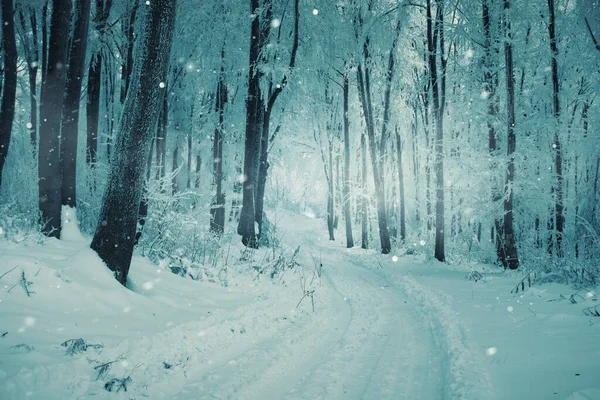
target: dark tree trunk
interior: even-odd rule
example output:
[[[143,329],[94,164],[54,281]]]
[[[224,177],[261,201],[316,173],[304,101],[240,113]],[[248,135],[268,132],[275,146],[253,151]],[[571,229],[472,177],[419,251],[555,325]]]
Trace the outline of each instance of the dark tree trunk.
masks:
[[[361,136],[361,199],[360,203],[361,225],[361,248],[368,249],[369,244],[368,227],[368,200],[366,192],[367,188],[367,163],[366,140],[366,135],[364,132]]]
[[[2,18],[2,46],[4,58],[4,69],[2,95],[0,110],[0,189],[2,185],[2,174],[8,152],[12,134],[13,123],[15,111],[15,107],[17,80],[17,52],[15,32],[14,13],[13,0],[2,0],[1,4]]]
[[[266,109],[262,112],[262,131],[260,134],[259,157],[259,161],[257,173],[257,188],[255,194],[255,218],[258,228],[258,239],[260,244],[263,225],[264,207],[264,198],[266,186],[266,182],[269,165],[268,160],[268,147],[271,141],[270,134],[270,120],[275,102],[287,84],[288,78],[286,74],[272,92],[270,91],[268,100],[266,105]],[[297,51],[299,44],[299,0],[294,0],[294,34],[289,65],[290,70],[294,69]],[[263,41],[259,44],[261,48],[265,45],[269,32],[271,18],[267,15],[265,27],[261,36]],[[262,6],[267,7],[270,14],[270,2]]]
[[[406,219],[405,212],[406,208],[405,203],[404,171],[402,157],[403,155],[402,140],[399,133],[396,130],[397,150],[398,176],[399,181],[400,213],[400,237],[401,241],[405,241],[406,237]]]
[[[139,5],[139,0],[135,0],[130,11],[129,18],[123,26],[124,35],[127,39],[126,50],[126,54],[123,54],[123,61],[121,73],[121,78],[120,103],[124,104],[125,100],[130,84],[133,67],[134,31],[136,18]]]
[[[427,34],[429,71],[431,82],[433,105],[436,123],[435,158],[436,189],[435,226],[435,250],[434,255],[437,260],[441,261],[445,261],[444,241],[444,181],[443,158],[443,137],[444,131],[443,127],[444,115],[443,107],[445,86],[443,78],[440,86],[437,68],[437,58],[439,53],[442,53],[441,59],[443,63],[443,41],[441,37],[443,33],[443,11],[441,2],[437,2],[437,8],[434,29],[432,25],[431,0],[427,0]],[[440,43],[438,47],[438,35],[440,34]],[[441,71],[443,76],[445,71]]]
[[[334,231],[335,205],[334,199],[335,199],[334,187],[333,162],[333,145],[331,137],[328,142],[328,159],[327,163],[328,167],[328,177],[327,181],[328,185],[328,191],[327,214],[328,212],[327,221],[329,237],[329,240],[335,241]]]
[[[30,101],[30,121],[27,127],[30,137],[32,148],[35,150],[37,146],[37,126],[38,122],[37,113],[37,80],[39,57],[38,28],[37,23],[37,17],[35,8],[29,7],[29,21],[31,29],[31,40],[27,37],[22,38],[28,70]],[[21,27],[24,32],[28,31],[24,12],[21,9],[19,13]]]
[[[496,132],[494,124],[497,114],[496,80],[492,70],[494,63],[492,56],[497,53],[498,49],[493,49],[493,44],[491,34],[491,18],[488,0],[482,1],[482,16],[485,36],[484,47],[485,54],[484,69],[484,89],[487,93],[487,109],[488,119],[487,123],[488,131],[488,148],[491,160],[490,165],[490,170],[492,175],[491,182],[492,189],[491,192],[492,202],[496,203],[502,200],[501,191],[501,185],[495,172],[498,170],[497,153],[498,149],[497,147]],[[502,236],[502,222],[500,218],[495,218],[493,223],[496,234],[491,239],[495,244],[497,259],[504,264],[505,257]]]
[[[72,207],[76,207],[76,171],[77,165],[76,161],[79,129],[79,114],[82,83],[87,45],[91,0],[77,0],[76,5],[76,20],[74,26],[73,38],[69,56],[67,79],[62,114],[62,123],[60,147],[60,163],[62,180],[61,193],[61,204]]]
[[[236,167],[235,165],[237,176],[235,180],[234,179],[233,189],[232,204],[229,217],[229,222],[237,222],[239,218],[240,208],[240,197],[242,190],[242,183],[239,178],[242,174],[242,170],[241,166],[237,162],[238,158],[236,155]]]
[[[224,231],[225,219],[225,198],[222,187],[223,175],[223,171],[224,113],[225,104],[228,100],[227,95],[227,88],[225,83],[224,56],[225,58],[224,48],[222,48],[221,57],[221,71],[217,85],[215,110],[218,115],[218,123],[214,133],[213,142],[213,181],[216,190],[211,207],[210,231],[217,235],[222,235]]]
[[[179,167],[178,158],[179,160],[179,147],[177,143],[176,145],[173,152],[172,167],[172,183],[171,181],[172,189],[172,195],[175,195],[178,191],[177,179],[177,175],[176,172]]]
[[[507,123],[507,150],[508,162],[506,176],[505,190],[504,213],[503,233],[504,239],[504,267],[509,268],[513,270],[518,268],[519,263],[515,240],[513,224],[513,192],[512,188],[515,174],[514,155],[516,148],[516,138],[514,130],[515,125],[514,82],[514,78],[512,52],[512,41],[511,24],[509,19],[510,0],[504,0],[504,6],[506,18],[505,23],[506,35],[504,44],[506,67],[507,93],[507,110],[508,114]]]
[[[67,57],[72,4],[72,0],[54,0],[51,17],[46,79],[42,82],[40,112],[40,131],[38,169],[39,175],[39,203],[42,231],[45,235],[60,238],[61,230],[61,187],[59,143],[61,121],[62,101],[56,99],[63,99],[65,87],[65,67],[67,63]]]
[[[138,165],[145,165],[149,153],[156,120],[165,89],[158,86],[168,69],[175,20],[176,0],[154,0],[146,7],[148,12],[143,33],[138,39],[136,50],[136,64],[132,74],[132,89],[127,96],[111,162],[108,182],[98,223],[91,247],[115,274],[115,278],[122,284],[126,284],[133,251],[138,215],[144,180],[144,169]]]
[[[201,155],[199,153],[196,158],[196,166],[195,170],[196,176],[195,184],[195,188],[198,189],[200,186],[201,174],[200,176],[201,171],[202,163]]]
[[[349,81],[346,73],[343,77],[343,115],[344,137],[344,150],[343,199],[342,198],[345,221],[346,237],[346,243],[348,249],[354,247],[351,216],[350,180],[350,149],[349,126]]]
[[[86,118],[86,126],[87,130],[86,141],[86,162],[93,167],[97,162],[98,140],[99,123],[100,99],[102,77],[103,59],[102,50],[93,53],[88,70],[87,85]],[[96,0],[95,18],[93,22],[95,32],[99,39],[102,39],[112,4],[112,0]]]
[[[193,143],[192,139],[193,129],[193,124],[194,106],[192,105],[190,113],[190,128],[187,139],[187,182],[186,187],[188,190],[191,189],[192,163],[192,159]]]
[[[556,241],[556,253],[557,257],[563,257],[563,248],[562,244],[563,236],[564,218],[563,207],[563,174],[561,144],[559,136],[559,119],[560,115],[559,92],[559,81],[557,61],[558,53],[556,34],[555,11],[554,0],[548,0],[549,17],[548,32],[549,30],[550,47],[552,55],[552,80],[553,86],[552,111],[555,121],[554,144],[553,144],[555,164],[556,183],[555,198],[555,219]]]
[[[166,176],[166,149],[168,118],[168,90],[165,85],[166,78],[161,82],[163,83],[164,91],[161,95],[161,104],[160,115],[157,126],[156,155],[156,162],[157,166],[156,175],[156,179],[158,180]]]
[[[45,0],[44,5],[42,8],[41,24],[42,36],[42,74],[41,81],[42,83],[46,81],[46,77],[48,65],[48,40],[49,36],[48,19],[48,8],[49,0]]]
[[[385,184],[382,179],[381,170],[378,160],[377,147],[374,129],[374,121],[372,113],[372,107],[370,81],[370,69],[366,65],[363,79],[363,66],[359,64],[357,70],[358,86],[359,98],[364,112],[365,120],[369,142],[369,147],[372,164],[372,171],[376,194],[378,223],[382,254],[388,254],[391,250],[391,244],[389,236],[385,195]],[[368,50],[369,42],[367,37],[364,44],[364,60],[368,62],[369,58],[369,54]]]
[[[259,0],[250,0],[251,7],[250,14],[254,16],[251,26],[248,83],[248,95],[246,101],[246,118],[244,164],[243,175],[243,186],[242,191],[243,195],[242,208],[237,233],[242,236],[242,243],[247,247],[258,248],[258,243],[255,228],[255,193],[257,178],[257,164],[260,154],[260,139],[261,127],[256,118],[262,108],[260,84],[260,74],[257,68],[261,49],[260,31]]]

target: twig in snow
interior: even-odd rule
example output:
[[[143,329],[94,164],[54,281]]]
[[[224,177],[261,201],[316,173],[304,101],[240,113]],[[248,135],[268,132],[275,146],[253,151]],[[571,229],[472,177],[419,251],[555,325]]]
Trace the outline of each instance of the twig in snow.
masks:
[[[17,264],[15,267],[1,275],[0,274],[0,279],[1,279],[6,275],[14,270],[19,266]]]
[[[29,290],[29,285],[33,284],[32,283],[26,279],[24,270],[22,270],[21,278],[20,283],[24,289],[28,297],[31,297],[31,294],[35,294],[35,292]]]

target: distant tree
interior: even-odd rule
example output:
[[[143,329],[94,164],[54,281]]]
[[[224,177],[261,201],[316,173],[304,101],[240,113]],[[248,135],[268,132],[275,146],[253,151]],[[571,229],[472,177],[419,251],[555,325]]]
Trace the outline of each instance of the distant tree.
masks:
[[[517,269],[519,265],[513,225],[513,185],[515,177],[514,153],[516,149],[515,122],[515,97],[512,46],[512,37],[510,17],[510,0],[504,0],[505,21],[504,19],[505,34],[504,47],[505,52],[507,91],[506,101],[507,113],[507,149],[508,163],[506,171],[503,232],[503,246],[504,250],[503,263],[505,268]]]
[[[122,284],[126,284],[134,246],[139,207],[143,189],[145,168],[139,168],[146,164],[158,115],[165,89],[163,78],[167,74],[173,37],[176,9],[176,0],[152,0],[145,9],[147,14],[143,30],[137,40],[135,59],[130,90],[126,98],[114,151],[110,166],[108,182],[98,223],[91,247],[114,273],[117,280]]]
[[[102,73],[104,58],[102,47],[99,45],[92,54],[87,75],[86,125],[87,129],[86,154],[86,159],[87,163],[93,166],[97,161],[100,101],[102,77]],[[106,27],[112,4],[112,0],[96,0],[95,15],[93,22],[94,28],[98,41],[101,43],[106,31]]]
[[[17,51],[15,33],[14,13],[13,0],[2,0],[1,4],[2,18],[2,47],[4,59],[3,74],[3,84],[0,84],[0,90],[2,90],[2,97],[0,107],[0,189],[2,185],[2,175],[11,139],[15,109],[15,105],[17,82]]]
[[[60,171],[60,129],[61,125],[62,101],[66,84],[66,69],[68,58],[68,49],[72,4],[72,0],[55,0],[52,7],[46,72],[42,82],[40,102],[40,132],[38,161],[39,183],[39,206],[41,213],[42,232],[48,236],[60,238],[61,230],[61,189],[62,185]]]
[[[81,92],[87,48],[91,0],[77,0],[76,5],[76,16],[69,57],[65,95],[63,104],[60,149],[60,161],[62,182],[61,193],[62,205],[76,207],[76,186],[77,154],[79,130],[79,116]]]
[[[214,132],[213,141],[213,178],[216,191],[211,206],[211,216],[210,223],[211,231],[218,235],[223,234],[225,222],[225,196],[222,189],[223,173],[223,169],[224,117],[225,102],[227,104],[227,88],[224,80],[225,76],[224,63],[225,51],[223,46],[221,53],[221,70],[218,78],[215,109],[218,115],[218,121]]]

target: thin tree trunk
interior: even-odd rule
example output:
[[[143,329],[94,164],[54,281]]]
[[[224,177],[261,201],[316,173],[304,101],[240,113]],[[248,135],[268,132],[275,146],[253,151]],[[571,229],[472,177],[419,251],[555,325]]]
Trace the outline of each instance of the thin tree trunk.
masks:
[[[491,160],[490,165],[490,170],[492,175],[491,182],[492,189],[491,192],[492,202],[497,204],[502,198],[500,185],[494,172],[498,170],[497,153],[498,149],[497,146],[496,133],[494,124],[497,114],[496,82],[493,76],[492,70],[493,64],[492,55],[491,18],[488,0],[482,1],[482,15],[485,37],[484,45],[485,51],[484,78],[484,89],[487,93],[487,110],[488,118],[487,122],[488,132],[488,148]],[[492,233],[495,229],[496,234],[491,236],[492,243],[495,243],[497,259],[504,264],[505,255],[502,241],[502,221],[498,218],[494,218]]]
[[[115,273],[115,277],[122,285],[126,284],[134,245],[137,221],[144,180],[144,169],[138,165],[145,165],[149,153],[156,120],[165,89],[160,87],[161,78],[165,76],[168,68],[175,21],[176,0],[154,0],[147,6],[148,14],[142,34],[138,39],[136,66],[133,72],[131,90],[126,99],[109,172],[109,177],[98,224],[91,246],[106,264]]]
[[[349,126],[349,80],[346,73],[343,77],[343,115],[344,137],[344,150],[343,199],[343,205],[345,221],[346,237],[346,245],[348,249],[354,247],[354,242],[352,228],[350,186],[350,149]]]
[[[193,142],[192,140],[193,128],[193,124],[194,106],[192,105],[190,113],[190,128],[187,139],[187,182],[186,187],[188,190],[191,189],[192,161]]]
[[[98,140],[99,124],[100,98],[102,78],[103,58],[102,49],[92,54],[88,70],[87,85],[86,118],[86,126],[87,130],[86,141],[86,161],[88,165],[93,166],[97,163]],[[94,30],[100,41],[102,39],[112,4],[112,0],[107,0],[105,4],[103,0],[96,0],[95,16],[94,23],[95,25]]]
[[[237,233],[242,236],[242,242],[246,247],[257,248],[258,244],[255,227],[255,187],[257,180],[257,164],[260,154],[260,137],[261,127],[257,120],[257,116],[262,108],[260,84],[260,73],[258,69],[258,65],[261,47],[260,33],[259,0],[250,0],[250,15],[254,15],[251,26],[248,81],[248,94],[246,102],[246,119],[243,182],[242,191],[243,195],[242,208]]]
[[[437,33],[434,35],[432,24],[431,0],[427,0],[427,37],[429,56],[429,70],[431,82],[434,111],[436,122],[435,159],[436,187],[436,201],[435,232],[435,258],[443,262],[445,259],[444,244],[444,182],[443,159],[443,96],[444,88],[440,88],[439,79],[437,71],[437,56],[443,45],[443,43],[438,47],[437,35],[444,30],[442,23],[443,15],[442,4],[438,1],[435,22],[435,29]]]
[[[376,193],[378,224],[381,247],[382,254],[388,254],[391,250],[391,245],[389,236],[385,195],[385,184],[382,179],[380,166],[378,161],[377,146],[375,138],[374,123],[372,112],[372,104],[370,92],[371,91],[370,82],[370,69],[365,65],[364,76],[362,67],[359,63],[357,71],[359,99],[363,108],[369,143],[369,148],[371,157],[373,177]],[[369,41],[367,37],[363,46],[364,60],[369,61],[369,53],[368,51]]]
[[[213,176],[216,192],[212,202],[211,208],[210,231],[219,236],[224,233],[225,217],[225,198],[222,187],[223,171],[224,113],[225,103],[228,102],[227,93],[227,88],[224,80],[225,78],[224,61],[225,55],[223,46],[221,53],[221,71],[217,85],[215,110],[218,115],[218,124],[215,129],[213,141]]]
[[[513,186],[515,174],[514,153],[516,151],[515,120],[514,87],[514,78],[512,52],[512,38],[510,18],[509,14],[510,10],[510,0],[504,0],[505,20],[505,25],[506,35],[504,45],[505,50],[507,93],[507,110],[508,114],[507,123],[507,150],[508,162],[506,176],[505,192],[504,211],[505,211],[503,227],[504,241],[504,257],[505,255],[504,267],[509,268],[513,270],[518,268],[519,262],[515,241],[513,225]]]
[[[361,248],[368,249],[369,244],[368,227],[368,200],[366,192],[367,188],[367,163],[366,140],[366,132],[361,135],[361,171],[361,199],[360,203],[361,225]]]
[[[37,113],[37,80],[39,57],[38,28],[36,11],[34,7],[29,7],[29,21],[31,29],[31,40],[27,37],[21,38],[23,45],[26,50],[25,52],[28,70],[30,101],[30,120],[27,126],[33,150],[37,148],[37,126],[38,122]],[[19,12],[20,22],[23,32],[27,32],[27,25],[24,12],[21,9]]]
[[[402,140],[399,133],[396,129],[397,151],[397,157],[399,186],[400,206],[400,239],[404,242],[406,238],[406,219],[405,212],[406,208],[405,201],[404,173],[402,157],[403,155],[402,144]]]
[[[54,0],[51,17],[46,79],[42,84],[40,111],[40,131],[38,168],[39,176],[39,203],[42,231],[46,236],[60,238],[61,230],[61,185],[59,144],[61,120],[62,101],[56,101],[63,98],[66,81],[64,67],[67,63],[68,43],[72,4],[72,0]]]
[[[556,34],[555,11],[554,0],[548,0],[549,16],[549,23],[548,27],[550,43],[550,47],[552,55],[552,80],[553,86],[552,111],[555,122],[554,144],[553,144],[555,163],[556,182],[555,199],[555,219],[556,241],[556,253],[557,257],[563,257],[563,252],[562,244],[563,236],[564,219],[563,208],[563,184],[564,180],[563,175],[561,144],[559,136],[559,119],[560,115],[559,92],[559,82],[557,61],[558,53]]]
[[[2,21],[2,47],[4,58],[4,69],[2,95],[0,109],[0,189],[2,185],[2,175],[11,140],[15,109],[17,78],[17,52],[15,32],[14,13],[14,9],[12,0],[1,0]]]
[[[123,26],[124,31],[124,35],[127,39],[126,50],[126,54],[124,54],[121,75],[120,103],[124,104],[130,84],[132,71],[133,71],[133,65],[134,33],[135,23],[139,6],[139,0],[135,0],[130,11],[129,18]]]
[[[266,107],[262,113],[262,131],[260,135],[259,158],[259,163],[257,173],[257,189],[255,193],[255,218],[258,228],[258,240],[261,241],[261,233],[263,229],[264,197],[266,186],[266,182],[269,165],[268,160],[268,146],[271,141],[270,136],[270,120],[275,102],[280,94],[287,85],[288,79],[288,74],[286,74],[272,92],[269,90],[269,96]],[[299,0],[294,0],[294,33],[289,65],[290,72],[295,66],[296,55],[299,45]],[[267,15],[265,26],[263,29],[261,48],[265,45],[268,36],[271,18]],[[262,6],[267,8],[270,14],[270,3]]]
[[[79,117],[81,92],[87,44],[91,2],[90,0],[77,0],[76,5],[76,20],[74,26],[73,38],[69,58],[66,88],[62,112],[62,123],[60,147],[60,163],[62,180],[61,193],[61,204],[72,207],[76,207],[76,186],[77,150],[79,130]]]

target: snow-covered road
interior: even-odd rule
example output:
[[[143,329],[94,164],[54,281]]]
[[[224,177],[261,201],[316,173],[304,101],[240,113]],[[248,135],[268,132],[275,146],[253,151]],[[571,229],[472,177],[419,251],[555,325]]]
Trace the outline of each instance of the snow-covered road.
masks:
[[[191,398],[270,399],[443,399],[443,368],[444,358],[436,349],[431,330],[404,293],[384,278],[357,262],[351,253],[342,252],[338,244],[322,242],[312,226],[308,230],[305,223],[292,225],[292,237],[300,239],[303,249],[302,265],[309,266],[316,260],[324,265],[322,277],[307,276],[307,281],[313,280],[315,306],[319,314],[302,325],[290,324],[284,325],[271,337],[256,343],[211,369],[199,371],[196,377],[187,373],[189,382],[177,397],[183,399]],[[310,309],[310,298],[305,298],[303,305]]]
[[[90,249],[86,239],[19,244],[3,243],[1,249],[3,287],[0,300],[0,399],[12,399],[206,399],[257,400],[342,399],[541,399],[600,399],[597,379],[599,368],[597,343],[600,332],[594,318],[581,315],[581,309],[596,304],[597,296],[591,289],[581,293],[576,304],[568,300],[571,287],[561,284],[516,294],[510,292],[518,275],[499,274],[492,266],[482,283],[465,280],[466,269],[413,256],[382,256],[374,250],[346,249],[341,242],[328,241],[322,221],[288,214],[277,223],[287,259],[300,244],[298,266],[271,277],[254,269],[268,264],[265,250],[235,256],[230,273],[231,285],[180,278],[138,256],[133,265],[127,290],[118,284]],[[91,344],[104,344],[69,355],[60,343],[79,337]],[[22,275],[32,282],[34,293],[30,298],[18,286]],[[243,251],[237,239],[230,247]]]

